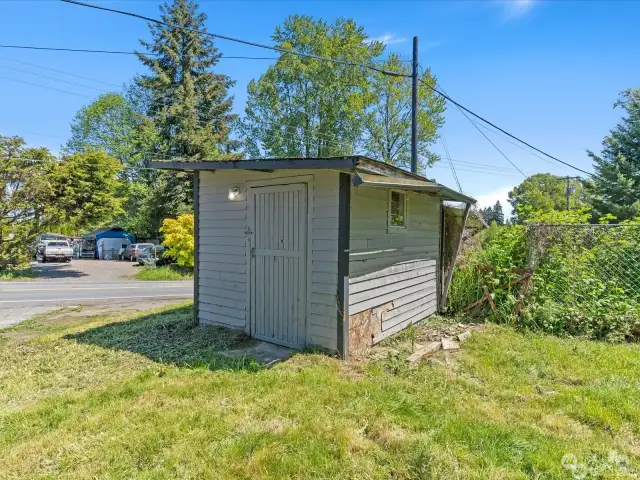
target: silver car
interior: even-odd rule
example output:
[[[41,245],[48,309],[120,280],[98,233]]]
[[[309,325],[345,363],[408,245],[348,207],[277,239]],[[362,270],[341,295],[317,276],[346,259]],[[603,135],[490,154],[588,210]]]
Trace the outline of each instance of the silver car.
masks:
[[[139,243],[137,244],[131,244],[127,246],[123,254],[123,260],[135,261],[143,250],[150,247],[154,247],[154,244],[150,243]]]

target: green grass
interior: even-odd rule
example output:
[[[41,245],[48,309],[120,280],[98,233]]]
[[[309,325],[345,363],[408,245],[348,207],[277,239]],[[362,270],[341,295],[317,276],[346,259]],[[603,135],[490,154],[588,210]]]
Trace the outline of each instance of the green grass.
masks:
[[[0,282],[5,281],[23,281],[31,279],[37,277],[38,273],[30,268],[23,268],[21,269],[0,270]]]
[[[460,351],[440,358],[442,364],[408,368],[404,361],[410,339],[419,338],[421,326],[387,344],[387,355],[376,361],[344,361],[314,353],[301,353],[270,369],[258,368],[254,363],[222,361],[215,353],[244,341],[238,332],[193,324],[189,305],[129,316],[91,317],[57,311],[54,321],[42,316],[13,328],[0,343],[0,478],[324,478],[382,479],[393,478],[484,479],[573,478],[560,462],[564,454],[573,453],[580,463],[603,472],[598,478],[625,478],[624,473],[640,467],[640,347],[518,333],[496,325],[474,332]],[[609,458],[611,451],[620,456],[615,462]]]
[[[139,271],[134,276],[135,279],[146,281],[169,281],[193,279],[193,273],[184,273],[165,266],[156,268],[148,267],[141,267]]]

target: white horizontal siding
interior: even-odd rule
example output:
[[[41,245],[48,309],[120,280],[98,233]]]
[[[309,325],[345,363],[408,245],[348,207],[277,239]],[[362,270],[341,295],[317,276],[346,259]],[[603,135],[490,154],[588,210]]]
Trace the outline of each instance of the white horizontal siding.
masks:
[[[338,172],[320,171],[314,177],[313,193],[312,197],[311,270],[310,314],[308,324],[308,342],[332,350],[337,350],[337,309],[338,237],[339,209],[339,176]]]
[[[199,230],[198,234],[199,250],[199,297],[198,314],[202,322],[244,329],[246,325],[247,314],[246,295],[247,274],[246,269],[246,240],[244,232],[247,224],[247,203],[244,198],[234,202],[228,199],[228,186],[220,185],[218,176],[211,172],[201,172],[199,191]]]
[[[354,188],[351,194],[352,202],[351,215],[349,268],[350,274],[349,311],[350,315],[391,303],[393,307],[382,314],[382,332],[374,338],[374,342],[434,313],[437,307],[437,278],[439,250],[440,201],[434,198],[414,192],[407,192],[407,230],[396,232],[388,232],[388,189]]]
[[[306,177],[303,181],[309,185],[309,199],[310,255],[308,261],[309,286],[306,325],[306,342],[332,350],[337,350],[337,246],[339,213],[338,206],[338,173],[324,170],[293,171],[281,170],[273,173],[242,171],[200,172],[199,221],[199,318],[204,322],[248,330],[251,317],[248,300],[249,276],[247,256],[247,231],[248,224],[246,194],[231,202],[228,198],[229,188],[237,187],[245,193],[249,183],[254,186],[263,183],[276,184],[281,179],[283,183],[291,183],[291,179]]]

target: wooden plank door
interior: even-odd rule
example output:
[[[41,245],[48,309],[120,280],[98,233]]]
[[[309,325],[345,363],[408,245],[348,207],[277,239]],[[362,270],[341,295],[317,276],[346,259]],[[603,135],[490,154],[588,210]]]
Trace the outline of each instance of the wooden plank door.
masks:
[[[305,183],[264,187],[250,188],[250,207],[252,211],[251,272],[251,335],[255,338],[290,347],[299,348],[305,345],[307,272],[306,263],[307,237],[307,194]]]

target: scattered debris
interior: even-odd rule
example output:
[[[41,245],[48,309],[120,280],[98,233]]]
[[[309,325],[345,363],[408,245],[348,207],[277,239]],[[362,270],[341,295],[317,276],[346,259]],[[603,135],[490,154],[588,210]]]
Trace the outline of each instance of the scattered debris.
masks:
[[[436,366],[443,367],[446,365],[441,360],[432,357],[427,359],[427,363],[431,366]]]
[[[549,390],[545,389],[541,386],[540,385],[536,385],[535,387],[538,394],[546,396],[553,396],[559,393],[553,390]]]
[[[443,337],[441,341],[441,345],[443,350],[447,351],[450,350],[458,350],[460,347],[458,343],[451,338],[447,337]]]
[[[457,335],[457,338],[459,342],[463,342],[467,340],[471,335],[471,332],[468,330],[465,331]]]
[[[411,364],[415,364],[416,363],[426,356],[434,353],[442,348],[442,343],[439,341],[434,341],[421,348],[417,350],[411,355],[407,358],[407,362]]]

